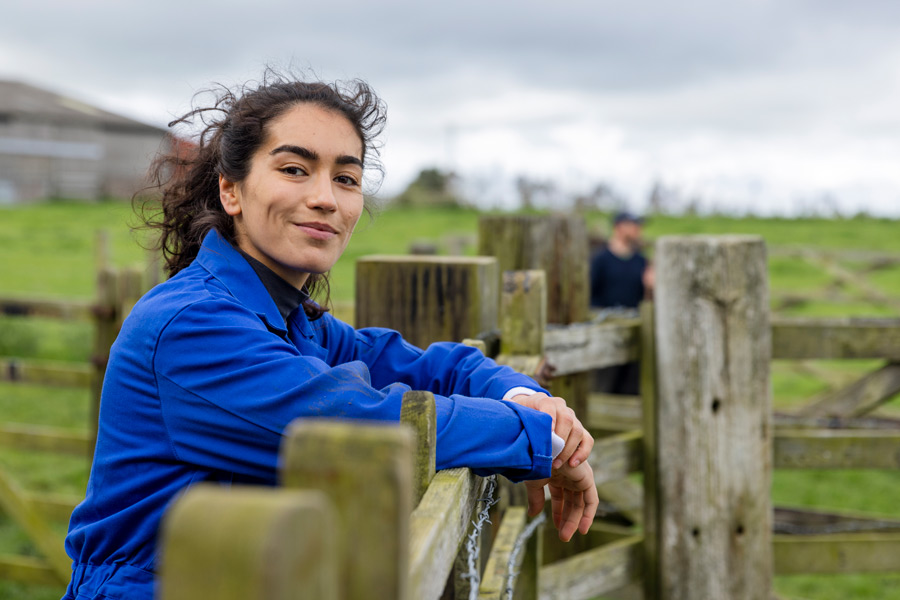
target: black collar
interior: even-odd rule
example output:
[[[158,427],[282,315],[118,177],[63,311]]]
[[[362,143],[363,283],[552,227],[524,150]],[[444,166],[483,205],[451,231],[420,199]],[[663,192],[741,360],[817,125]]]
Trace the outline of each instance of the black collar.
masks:
[[[236,250],[244,257],[256,273],[274,302],[286,324],[290,314],[299,307],[308,299],[308,295],[304,290],[299,290],[278,275],[264,264],[237,247]]]

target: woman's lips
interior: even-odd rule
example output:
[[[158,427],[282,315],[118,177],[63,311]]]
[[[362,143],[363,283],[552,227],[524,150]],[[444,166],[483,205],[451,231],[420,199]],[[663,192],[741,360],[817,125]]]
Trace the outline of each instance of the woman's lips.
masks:
[[[329,225],[323,223],[307,222],[297,224],[297,227],[303,232],[310,237],[319,240],[327,240],[332,238],[337,235],[337,231]]]

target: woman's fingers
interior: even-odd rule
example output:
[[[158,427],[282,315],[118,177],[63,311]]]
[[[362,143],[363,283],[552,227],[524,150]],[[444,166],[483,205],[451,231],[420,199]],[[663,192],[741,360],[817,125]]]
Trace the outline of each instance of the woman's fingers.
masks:
[[[558,528],[560,540],[567,542],[570,540],[581,524],[584,514],[584,509],[583,492],[578,492],[568,489],[563,491],[563,506],[560,521]]]
[[[583,429],[581,441],[576,450],[569,460],[569,465],[572,467],[576,467],[580,464],[586,462],[590,455],[594,444],[594,439],[586,429]]]
[[[574,411],[566,407],[558,413],[558,425],[555,433],[565,440],[565,445],[563,449],[554,461],[553,467],[558,468],[571,459],[579,447],[583,442],[585,431],[581,423],[575,416]]]
[[[587,463],[582,463],[582,467],[586,468],[587,472],[586,476],[589,482],[590,482],[583,494],[584,507],[580,523],[578,528],[581,533],[585,535],[587,534],[594,520],[594,518],[599,507],[599,497],[592,470]]]
[[[589,530],[599,506],[599,498],[591,467],[585,462],[574,468],[566,466],[559,470],[555,471],[549,485],[552,502],[552,512],[554,523],[559,532],[560,540],[569,541],[577,530],[585,535]]]
[[[551,514],[554,525],[558,530],[563,509],[563,492],[562,488],[551,484],[548,489],[549,489],[551,500]]]
[[[533,517],[537,515],[543,510],[545,503],[545,496],[544,487],[549,480],[544,478],[543,480],[533,480],[525,482],[527,492],[528,504],[528,516]]]

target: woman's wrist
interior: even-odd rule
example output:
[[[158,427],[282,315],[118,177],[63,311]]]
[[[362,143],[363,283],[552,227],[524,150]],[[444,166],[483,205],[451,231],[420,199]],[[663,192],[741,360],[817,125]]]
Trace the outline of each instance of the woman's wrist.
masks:
[[[518,395],[534,395],[542,392],[521,386],[517,386],[507,391],[502,400],[509,400]],[[551,455],[554,460],[564,448],[565,444],[565,440],[558,435],[551,429],[551,446],[552,450]]]

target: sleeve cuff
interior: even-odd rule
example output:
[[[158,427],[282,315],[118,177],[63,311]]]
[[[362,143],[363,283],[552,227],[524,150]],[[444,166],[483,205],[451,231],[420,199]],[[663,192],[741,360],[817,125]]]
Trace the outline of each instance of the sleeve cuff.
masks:
[[[507,391],[503,396],[503,400],[509,400],[517,395],[531,395],[539,393],[539,392],[530,388],[518,386]],[[551,431],[552,460],[556,458],[563,449],[565,445],[565,441],[559,436],[555,432]]]
[[[514,397],[518,395],[531,395],[535,394],[540,393],[539,391],[529,388],[521,386],[517,386],[512,388],[505,393],[502,398],[504,400],[509,400]]]
[[[563,450],[565,445],[565,441],[559,436],[554,432],[551,431],[551,436],[552,458],[555,460],[559,453]]]

